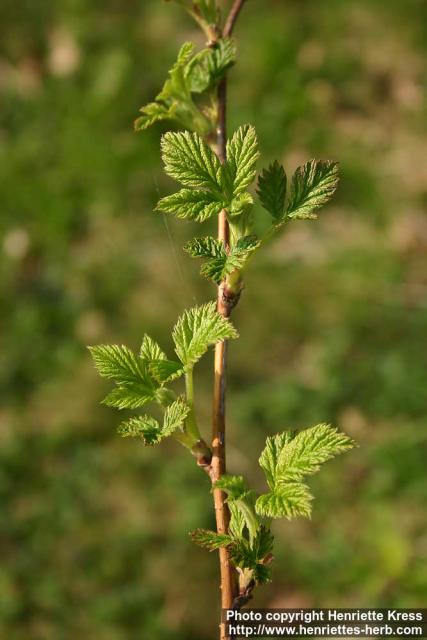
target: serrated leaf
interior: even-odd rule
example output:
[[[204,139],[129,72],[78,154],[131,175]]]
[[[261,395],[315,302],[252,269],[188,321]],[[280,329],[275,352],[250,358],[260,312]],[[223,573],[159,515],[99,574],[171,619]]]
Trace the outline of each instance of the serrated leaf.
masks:
[[[249,125],[244,125],[238,129],[227,143],[227,160],[225,168],[231,191],[233,198],[243,193],[254,180],[256,173],[256,163],[259,156],[256,132],[253,126]]]
[[[222,282],[224,270],[227,260],[227,254],[223,242],[210,237],[196,238],[190,241],[184,248],[193,258],[203,257],[210,258],[201,268],[200,272],[201,274],[217,283]]]
[[[242,270],[245,264],[254,251],[260,246],[260,242],[254,234],[249,236],[245,236],[239,239],[228,255],[223,276],[224,277],[232,273],[236,269]]]
[[[191,62],[187,66],[186,73],[191,92],[199,94],[202,93],[208,89],[212,82],[207,62],[207,58],[211,55],[209,49],[205,49],[195,56]]]
[[[160,425],[158,421],[151,416],[145,415],[144,416],[132,417],[121,424],[118,429],[118,433],[123,437],[139,437],[143,439],[144,444],[150,446],[158,443],[167,437],[173,434],[176,430],[182,426],[190,410],[188,405],[180,398],[167,407],[164,416],[163,425]]]
[[[111,345],[102,345],[89,348],[93,357],[96,367],[101,376],[115,380],[118,386],[110,392],[104,400],[103,404],[121,409],[128,408],[137,408],[155,399],[156,390],[158,386],[157,382],[151,377],[146,362],[136,358],[132,351],[125,346]]]
[[[145,445],[151,446],[158,443],[161,439],[161,427],[157,420],[150,416],[144,415],[145,416],[132,417],[122,423],[118,428],[118,433],[123,437],[138,437],[142,439]]]
[[[258,562],[263,562],[267,556],[272,553],[273,549],[274,541],[274,537],[271,532],[270,529],[262,525],[259,529],[255,538],[252,543],[252,549],[256,558]]]
[[[226,253],[222,256],[217,258],[213,258],[209,260],[203,264],[200,270],[200,274],[208,279],[212,280],[215,284],[220,284],[224,278],[224,274],[226,273],[227,257]]]
[[[163,198],[158,203],[156,209],[165,213],[169,213],[181,218],[194,220],[201,223],[214,215],[218,215],[224,207],[224,203],[218,199],[217,195],[207,191],[188,189],[182,189],[179,191]]]
[[[257,514],[264,517],[278,518],[283,517],[290,519],[299,516],[310,517],[312,496],[307,486],[301,483],[289,483],[279,487],[276,487],[274,491],[260,496],[256,501],[255,508]]]
[[[244,253],[251,252],[255,250],[260,246],[260,242],[257,237],[257,236],[252,234],[239,238],[233,250],[237,253]]]
[[[158,102],[154,102],[146,105],[140,109],[142,115],[137,118],[134,123],[134,127],[136,131],[142,131],[148,128],[156,122],[164,120],[170,120],[174,119],[176,112],[176,104],[166,105]]]
[[[311,475],[319,469],[320,465],[338,454],[353,447],[354,443],[351,438],[327,424],[320,424],[297,433],[286,432],[267,438],[266,446],[260,457],[259,462],[265,472],[268,484],[272,490],[288,482],[295,482],[301,480],[307,475]]]
[[[223,242],[212,237],[208,236],[209,237],[200,237],[192,239],[185,245],[184,249],[191,257],[196,258],[202,257],[213,258],[220,257],[226,254]]]
[[[150,363],[149,367],[151,375],[161,384],[172,381],[182,376],[184,372],[182,364],[177,362],[166,359],[159,360],[155,360]]]
[[[253,577],[257,585],[263,585],[271,582],[272,578],[272,573],[270,567],[262,564],[258,564],[253,571]]]
[[[218,488],[225,492],[228,496],[227,501],[229,505],[234,504],[236,508],[240,513],[248,530],[250,541],[254,539],[256,535],[260,524],[257,519],[254,510],[254,492],[246,487],[243,476],[234,476],[225,474],[214,484],[214,488]]]
[[[145,129],[157,121],[171,118],[185,128],[194,129],[206,136],[211,129],[212,124],[201,110],[195,104],[192,98],[190,82],[187,76],[187,68],[194,50],[194,45],[188,42],[183,45],[163,87],[161,91],[156,97],[156,101],[141,108],[141,115],[135,122],[135,129],[139,131]]]
[[[236,269],[242,269],[250,256],[261,244],[255,235],[241,237],[227,255],[223,243],[210,237],[204,238],[197,238],[191,241],[186,245],[185,250],[193,257],[209,257],[210,259],[202,265],[200,273],[217,284],[221,282]]]
[[[353,440],[345,434],[327,424],[320,424],[300,432],[282,448],[277,462],[276,473],[277,481],[281,483],[289,481],[298,481],[306,476],[314,473],[319,470],[321,464],[354,446]]]
[[[263,584],[269,581],[270,577],[270,571],[265,565],[266,561],[272,552],[274,539],[270,531],[266,527],[261,526],[253,540],[249,541],[243,538],[239,539],[230,549],[230,556],[234,564],[247,574],[248,582],[251,578],[258,584]]]
[[[284,432],[282,433],[267,437],[265,448],[264,448],[259,459],[259,464],[265,473],[267,481],[271,489],[274,490],[278,473],[277,469],[279,457],[287,443],[289,443],[293,437],[293,432]]]
[[[230,515],[229,531],[233,537],[238,539],[242,537],[245,525],[245,519],[241,511],[235,503],[231,501],[228,504]]]
[[[216,550],[222,547],[227,547],[233,544],[234,542],[232,537],[228,535],[224,534],[219,534],[214,531],[199,528],[191,533],[191,537],[193,541],[198,545],[210,551]]]
[[[267,439],[266,446],[261,455],[259,462],[265,473],[271,492],[258,497],[255,508],[259,515],[269,517],[285,517],[290,519],[299,515],[309,517],[311,512],[311,503],[312,497],[306,485],[300,482],[304,477],[317,471],[321,463],[352,447],[354,443],[349,437],[326,424],[321,424],[295,434],[286,432]]]
[[[285,203],[287,183],[286,175],[283,167],[276,161],[259,174],[257,193],[260,199],[262,205],[272,216],[275,220],[279,220],[283,218],[285,210]]]
[[[236,49],[234,41],[228,38],[218,40],[213,47],[205,49],[195,56],[187,66],[187,76],[192,92],[197,93],[201,93],[212,87],[222,78],[224,74],[234,63],[236,59]]]
[[[146,370],[128,347],[116,345],[99,345],[89,347],[96,368],[101,376],[106,378],[113,379],[118,383],[125,382],[130,382],[141,379],[146,382]]]
[[[337,162],[312,160],[301,167],[297,169],[292,179],[291,191],[286,213],[287,217],[294,219],[302,219],[317,218],[315,211],[329,200],[332,196],[336,189],[338,181],[338,166]]]
[[[162,430],[162,437],[166,437],[172,434],[176,430],[182,426],[189,413],[190,408],[183,399],[179,398],[166,408]]]
[[[106,397],[102,402],[102,404],[120,409],[135,409],[141,407],[154,400],[156,391],[148,387],[142,383],[127,383],[114,388]]]
[[[182,46],[178,54],[177,60],[169,72],[169,77],[166,81],[160,93],[156,96],[156,100],[161,101],[167,101],[172,98],[183,100],[191,100],[190,89],[185,77],[185,68],[191,57],[195,48],[193,43],[189,42],[185,42]]]
[[[221,178],[221,166],[217,156],[197,133],[186,132],[167,132],[162,138],[161,148],[165,170],[168,175],[187,187],[203,189],[208,191],[217,196],[219,201],[222,199]]]
[[[140,352],[140,358],[148,362],[160,360],[166,360],[166,356],[159,346],[149,335],[145,334],[141,345]]]
[[[202,356],[210,346],[221,340],[235,338],[239,337],[233,326],[228,319],[222,317],[216,310],[215,303],[211,302],[201,306],[195,307],[185,312],[178,320],[173,331],[173,337],[176,353],[186,369],[190,369]]]
[[[211,50],[213,55],[211,61],[211,74],[217,81],[223,76],[224,72],[230,68],[236,61],[237,56],[236,43],[232,38],[221,38]]]

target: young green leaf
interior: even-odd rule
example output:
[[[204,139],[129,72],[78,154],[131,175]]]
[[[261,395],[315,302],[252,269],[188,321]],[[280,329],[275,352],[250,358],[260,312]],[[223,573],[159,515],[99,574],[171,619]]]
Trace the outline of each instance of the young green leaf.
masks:
[[[173,331],[173,337],[176,353],[186,369],[191,369],[194,365],[204,354],[210,346],[221,340],[237,338],[238,334],[228,319],[224,318],[216,311],[216,307],[214,301],[191,309],[185,312],[178,320]]]
[[[118,433],[123,437],[139,437],[143,439],[144,444],[150,446],[158,443],[165,438],[173,434],[176,430],[182,426],[188,414],[190,409],[183,400],[179,398],[166,408],[162,427],[157,420],[152,417],[147,415],[136,417],[132,417],[121,424],[118,429]]]
[[[255,538],[252,544],[252,549],[259,563],[260,562],[265,562],[266,558],[271,554],[273,550],[274,538],[269,528],[261,525]]]
[[[183,132],[167,132],[162,138],[161,146],[162,150],[162,156],[166,173],[186,187],[203,189],[209,191],[221,200],[222,196],[221,181],[221,165],[216,155],[197,133]]]
[[[196,238],[188,242],[184,249],[188,253],[194,258],[203,257],[210,259],[201,267],[200,273],[210,279],[217,283],[222,282],[224,269],[227,261],[227,254],[223,242],[217,240],[211,237]]]
[[[290,519],[299,516],[310,517],[311,513],[311,505],[312,497],[307,486],[301,483],[290,483],[275,488],[272,492],[259,496],[256,502],[255,507],[256,513],[261,516],[275,518],[283,517]]]
[[[248,235],[239,239],[228,255],[223,277],[230,274],[234,269],[242,269],[249,258],[252,254],[260,245],[258,238],[254,235]]]
[[[113,379],[118,383],[125,382],[132,382],[138,380],[146,381],[146,373],[145,369],[137,359],[131,350],[127,346],[111,345],[89,346],[96,368],[101,376],[106,378]]]
[[[193,541],[198,545],[210,551],[216,550],[222,547],[227,547],[233,544],[234,542],[232,537],[228,535],[224,534],[219,534],[213,531],[208,530],[199,528],[190,534]]]
[[[312,497],[306,485],[300,482],[304,477],[317,471],[321,463],[352,447],[354,443],[349,437],[326,424],[321,424],[296,434],[289,432],[280,434],[267,438],[266,446],[261,454],[259,462],[265,473],[271,492],[260,496],[256,503],[256,511],[259,515],[269,517],[285,517],[290,519],[299,515],[309,517],[311,512],[311,503]]]
[[[233,501],[229,501],[228,505],[230,513],[230,517],[229,532],[235,539],[239,539],[243,537],[243,533],[245,525],[245,519],[241,511],[237,505]]]
[[[234,476],[225,474],[214,484],[214,488],[218,488],[224,491],[228,496],[227,503],[235,505],[236,509],[239,511],[248,530],[250,542],[254,539],[257,534],[260,524],[254,512],[254,492],[246,487],[245,481],[242,476]]]
[[[278,463],[281,453],[294,436],[293,432],[284,432],[282,433],[267,437],[266,445],[260,456],[259,461],[260,466],[264,470],[268,484],[273,491],[275,487],[278,474]]]
[[[223,243],[210,237],[204,238],[197,238],[191,241],[186,245],[185,250],[193,257],[206,257],[210,259],[201,267],[200,273],[217,284],[221,282],[236,269],[242,269],[250,256],[261,244],[255,235],[241,237],[227,255]]]
[[[165,359],[161,359],[159,360],[154,360],[150,363],[149,368],[151,375],[157,380],[159,384],[163,384],[179,378],[184,372],[182,364],[178,362]]]
[[[182,426],[189,413],[190,408],[181,397],[166,408],[162,430],[162,437],[166,437],[170,435],[175,431]]]
[[[143,406],[149,402],[156,400],[156,389],[142,383],[134,382],[132,383],[126,383],[114,388],[106,397],[106,398],[101,402],[107,406],[114,407],[120,409],[135,409]]]
[[[260,243],[256,235],[246,235],[248,236],[240,237],[233,249],[236,254],[247,254],[248,252],[252,252],[256,250],[260,245]]]
[[[206,135],[212,129],[212,124],[203,112],[197,107],[192,98],[191,91],[191,83],[187,76],[188,68],[194,49],[194,45],[188,41],[182,47],[178,55],[177,61],[169,72],[169,76],[160,93],[156,96],[156,101],[141,108],[141,115],[135,122],[135,130],[141,131],[158,121],[168,119],[174,120],[182,126],[199,131],[202,135]]]
[[[150,362],[158,360],[166,360],[166,356],[159,346],[149,335],[145,334],[141,345],[140,352],[140,358],[145,361]]]
[[[209,260],[202,265],[200,270],[200,274],[208,279],[212,280],[214,283],[219,284],[222,282],[227,272],[227,263],[228,259],[226,254],[223,255],[217,258],[213,258]]]
[[[110,392],[104,400],[103,404],[121,409],[128,408],[137,408],[155,399],[158,384],[150,374],[147,362],[136,357],[131,350],[124,346],[112,345],[102,345],[89,348],[100,376],[115,380],[118,386]]]
[[[295,434],[285,433],[267,438],[266,446],[259,459],[260,466],[264,469],[269,486],[273,489],[280,484],[299,481],[307,475],[313,474],[320,468],[320,464],[353,447],[354,443],[351,438],[327,424],[320,424]]]
[[[226,254],[223,242],[212,237],[208,236],[209,237],[198,237],[191,240],[185,245],[184,249],[191,257],[196,258],[202,257],[211,258],[216,258],[221,257]]]
[[[325,162],[312,160],[296,170],[292,180],[290,197],[286,212],[287,217],[294,219],[308,219],[317,217],[315,211],[324,204],[329,201],[336,189],[338,181],[338,165],[336,162],[326,161]]]
[[[170,213],[175,215],[179,218],[187,218],[199,222],[203,222],[214,215],[218,215],[224,207],[224,203],[219,199],[217,195],[207,191],[188,189],[182,189],[179,191],[163,198],[158,203],[156,209],[165,213]]]
[[[138,417],[132,417],[122,423],[118,428],[118,433],[123,437],[138,437],[142,439],[145,445],[151,446],[158,443],[161,439],[161,427],[157,420],[150,416],[145,415]]]
[[[218,40],[214,46],[203,50],[192,59],[187,66],[186,73],[193,93],[201,93],[214,86],[223,76],[225,72],[234,64],[236,57],[236,48],[234,43],[231,39],[227,38]]]
[[[249,541],[244,538],[239,539],[235,544],[230,547],[230,554],[234,565],[247,574],[247,582],[253,581],[257,584],[263,584],[270,580],[270,571],[265,565],[270,561],[272,552],[274,539],[270,531],[266,527],[261,526],[252,541]]]
[[[259,156],[256,132],[253,126],[249,125],[244,125],[238,129],[227,143],[227,162],[225,166],[226,175],[230,186],[232,196],[235,197],[243,193],[254,180],[256,173],[256,163]]]
[[[319,470],[321,464],[354,446],[354,442],[350,437],[327,424],[320,424],[300,432],[282,448],[278,460],[276,470],[276,479],[281,483],[289,481],[299,481],[307,475],[311,475]]]
[[[176,104],[166,105],[158,102],[154,102],[146,105],[140,109],[142,115],[137,118],[134,123],[134,127],[136,131],[142,131],[148,128],[156,122],[164,120],[173,120],[175,116],[177,106]]]
[[[190,89],[186,80],[185,71],[186,66],[192,55],[195,47],[193,43],[189,42],[185,42],[182,46],[178,54],[177,60],[169,72],[169,77],[166,81],[160,93],[156,96],[156,100],[162,102],[168,101],[169,99],[174,98],[185,101],[187,100],[191,100]]]
[[[283,167],[276,161],[259,174],[257,193],[260,199],[262,205],[271,215],[276,220],[280,220],[284,217],[287,182],[286,174]]]

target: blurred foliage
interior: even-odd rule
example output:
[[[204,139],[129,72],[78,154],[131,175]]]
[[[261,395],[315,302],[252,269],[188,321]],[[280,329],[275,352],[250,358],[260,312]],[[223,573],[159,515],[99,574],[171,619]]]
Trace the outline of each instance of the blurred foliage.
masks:
[[[180,249],[196,228],[152,213],[156,200],[171,191],[171,183],[161,172],[159,149],[160,126],[137,136],[131,128],[140,106],[156,95],[183,39],[202,40],[180,8],[157,0],[24,2],[2,1],[0,9],[0,202],[2,331],[0,341],[0,549],[0,637],[10,640],[47,640],[144,638],[198,640],[214,637],[217,620],[217,560],[191,544],[187,531],[214,525],[207,480],[177,445],[167,443],[153,452],[116,436],[117,413],[98,404],[107,389],[94,372],[85,344],[116,341],[136,348],[145,330],[164,342],[175,318],[187,306],[210,299],[214,289],[198,277],[198,267]],[[270,1],[268,11],[260,1],[247,4],[238,28],[239,61],[232,73],[230,92],[230,130],[247,121],[256,125],[265,161],[278,157],[289,171],[313,156],[340,160],[342,178],[338,196],[317,222],[297,222],[270,247],[251,271],[235,319],[242,339],[231,346],[228,466],[233,473],[246,473],[260,489],[261,477],[253,462],[268,433],[323,421],[338,424],[359,442],[360,448],[331,464],[316,481],[314,519],[276,526],[274,582],[257,593],[257,606],[421,606],[427,593],[425,505],[427,501],[425,471],[427,447],[425,329],[427,325],[426,116],[426,78],[427,8],[423,0]],[[208,361],[200,368],[198,411],[209,430],[211,368]]]

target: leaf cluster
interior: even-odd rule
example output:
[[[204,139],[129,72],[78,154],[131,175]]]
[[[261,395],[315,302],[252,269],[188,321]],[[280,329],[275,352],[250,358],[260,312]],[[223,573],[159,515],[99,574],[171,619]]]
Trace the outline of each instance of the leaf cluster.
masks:
[[[259,463],[265,474],[270,491],[257,497],[255,493],[247,487],[242,476],[224,475],[214,486],[226,492],[231,516],[228,536],[219,535],[214,532],[203,530],[198,530],[192,534],[193,540],[202,547],[212,550],[222,546],[229,548],[235,566],[242,570],[245,579],[254,580],[257,585],[269,580],[270,572],[266,565],[270,563],[273,544],[273,538],[270,532],[270,518],[283,518],[292,519],[298,516],[310,517],[312,496],[303,479],[319,470],[321,464],[354,446],[354,442],[349,437],[327,424],[320,424],[297,433],[286,432],[267,438],[266,445],[259,459]]]
[[[320,424],[295,434],[286,432],[267,438],[266,446],[259,459],[259,463],[264,471],[270,491],[257,499],[255,510],[259,515],[273,518],[282,517],[289,519],[299,516],[310,517],[312,496],[306,484],[302,482],[305,477],[314,473],[319,470],[321,464],[354,446],[354,442],[346,435],[327,424]]]
[[[260,245],[259,241],[255,235],[240,237],[233,247],[227,252],[225,248],[224,243],[211,237],[204,237],[196,238],[188,242],[184,249],[192,258],[204,258],[206,259],[199,273],[217,284],[219,284],[235,271],[238,270],[242,271],[249,258]]]
[[[156,122],[163,120],[175,121],[178,125],[188,129],[197,131],[202,135],[207,135],[212,129],[212,106],[200,104],[199,95],[204,94],[211,94],[227,70],[234,64],[236,57],[236,50],[234,42],[230,39],[219,39],[212,47],[206,48],[195,55],[195,47],[193,43],[189,42],[184,43],[179,52],[175,63],[168,73],[168,77],[160,93],[156,96],[155,101],[144,106],[140,109],[141,115],[135,120],[135,130],[140,131],[145,130]],[[206,13],[210,9],[206,6]]]
[[[119,425],[119,433],[124,436],[140,436],[145,444],[154,444],[171,435],[184,424],[190,410],[184,398],[177,398],[173,390],[165,385],[190,372],[206,351],[219,340],[237,338],[237,332],[229,320],[224,318],[216,311],[215,303],[211,302],[186,311],[177,321],[172,333],[177,359],[169,359],[156,342],[150,336],[144,335],[138,356],[126,346],[112,345],[102,345],[89,347],[97,370],[102,377],[113,380],[116,385],[103,401],[104,404],[121,409],[137,409],[151,402],[157,403],[165,409],[162,426],[155,418],[146,415],[133,417]]]
[[[253,253],[275,232],[287,221],[316,218],[317,210],[330,199],[336,188],[338,180],[338,163],[312,160],[296,170],[291,180],[289,192],[287,187],[288,181],[284,168],[276,161],[261,172],[258,179],[257,192],[261,205],[272,216],[271,225],[265,236],[259,240],[253,232],[253,223],[251,207],[253,200],[250,188],[256,177],[256,164],[259,156],[257,135],[252,125],[244,125],[238,129],[227,143],[227,159],[222,165],[214,152],[197,132],[167,132],[162,139],[162,155],[166,173],[181,184],[183,188],[159,201],[156,210],[201,223],[225,210],[230,228],[230,247],[210,236],[198,237],[189,242],[185,248],[191,257],[204,259],[200,273],[217,284],[225,281],[230,285],[233,279],[240,283],[241,275]]]
[[[158,211],[173,214],[180,218],[184,218],[202,222],[226,209],[231,218],[241,215],[254,200],[247,190],[256,176],[256,162],[259,156],[257,139],[255,129],[250,125],[245,125],[239,128],[227,144],[227,161],[222,165],[216,154],[198,133],[182,132],[168,132],[163,136],[161,146],[164,165],[166,173],[181,184],[184,188],[177,192],[160,200],[157,206]]]

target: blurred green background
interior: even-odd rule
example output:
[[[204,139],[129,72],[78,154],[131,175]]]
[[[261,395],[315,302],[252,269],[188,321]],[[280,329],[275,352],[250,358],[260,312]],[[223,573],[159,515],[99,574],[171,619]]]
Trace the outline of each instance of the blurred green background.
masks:
[[[131,128],[139,108],[157,93],[183,39],[202,44],[198,31],[177,6],[156,0],[59,0],[55,2],[2,0],[0,8],[0,208],[1,327],[0,350],[0,638],[7,640],[99,640],[148,639],[203,640],[216,637],[218,598],[217,558],[191,545],[188,530],[214,525],[208,482],[189,456],[172,442],[150,450],[115,435],[120,414],[98,404],[110,387],[96,375],[84,345],[116,341],[137,348],[145,330],[170,348],[170,328],[185,307],[211,299],[214,289],[198,277],[198,265],[181,252],[183,243],[201,228],[152,213],[156,200],[174,187],[161,171],[158,127],[137,136]],[[277,522],[274,582],[256,592],[256,606],[425,606],[427,587],[426,475],[427,177],[426,94],[427,6],[423,0],[328,0],[248,1],[238,27],[239,61],[230,79],[230,131],[243,122],[253,122],[259,134],[264,164],[277,156],[289,171],[312,157],[336,159],[342,164],[339,194],[316,222],[296,222],[256,260],[234,319],[242,338],[230,346],[229,470],[247,475],[256,488],[264,487],[255,461],[268,434],[325,421],[337,424],[355,438],[361,447],[331,463],[310,483],[317,498],[312,521]],[[197,410],[208,432],[212,377],[210,358],[199,367]]]

